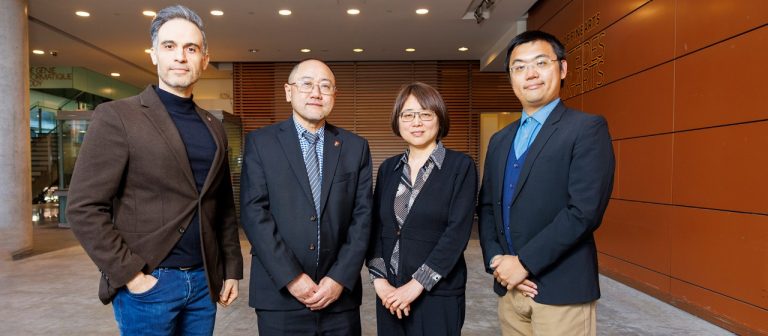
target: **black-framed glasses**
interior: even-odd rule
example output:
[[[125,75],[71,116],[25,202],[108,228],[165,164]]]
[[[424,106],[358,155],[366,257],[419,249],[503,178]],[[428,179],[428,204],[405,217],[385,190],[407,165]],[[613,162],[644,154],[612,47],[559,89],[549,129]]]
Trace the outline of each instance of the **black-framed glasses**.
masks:
[[[316,85],[318,86],[321,94],[326,95],[333,95],[336,91],[336,87],[332,83],[327,81],[323,81],[318,83],[315,83],[311,81],[299,81],[292,83],[286,83],[289,85],[295,86],[299,92],[306,93],[311,93]]]
[[[549,68],[552,64],[560,61],[557,59],[550,59],[541,57],[529,62],[517,61],[511,65],[509,69],[510,73],[517,75],[522,74],[526,72],[531,68],[538,70],[545,70]]]
[[[417,116],[422,121],[430,121],[434,119],[436,115],[433,111],[425,110],[420,111],[409,111],[401,112],[399,116],[400,120],[404,122],[410,122],[414,120]]]

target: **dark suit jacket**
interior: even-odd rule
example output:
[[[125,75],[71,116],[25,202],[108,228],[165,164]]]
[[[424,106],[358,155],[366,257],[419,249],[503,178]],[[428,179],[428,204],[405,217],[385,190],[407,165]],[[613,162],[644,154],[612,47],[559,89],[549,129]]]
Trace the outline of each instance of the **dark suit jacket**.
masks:
[[[369,240],[371,208],[371,160],[367,140],[327,123],[325,127],[321,193],[320,254],[318,263],[316,213],[306,169],[294,123],[291,119],[253,131],[247,135],[241,181],[241,222],[252,245],[252,258],[249,305],[264,310],[298,310],[307,308],[290,294],[285,285],[303,272],[317,282],[327,275],[345,288],[338,300],[327,307],[327,311],[342,311],[357,308],[361,302],[360,272]]]
[[[596,250],[593,233],[599,227],[612,190],[614,169],[615,164],[610,135],[604,118],[568,108],[560,102],[549,116],[530,148],[513,196],[510,220],[512,239],[521,261],[530,273],[530,279],[537,283],[539,292],[534,301],[546,304],[572,304],[592,301],[600,298]],[[480,239],[487,271],[492,272],[488,265],[493,255],[510,254],[505,239],[502,218],[502,188],[507,156],[519,126],[520,120],[495,133],[491,139],[487,153],[478,209]],[[494,291],[503,296],[507,290],[495,281]]]
[[[242,279],[242,262],[227,155],[227,142],[223,126],[209,112],[196,108],[201,118],[207,126],[217,146],[216,154],[202,190],[198,193],[184,144],[174,123],[152,87],[148,86],[142,93],[136,96],[99,105],[95,110],[75,165],[68,196],[67,217],[76,236],[102,273],[98,297],[107,305],[117,291],[139,271],[152,272],[169,253],[193,218],[195,210],[199,210],[203,257],[211,298],[217,302],[224,279]]]
[[[403,155],[398,155],[387,159],[379,168],[374,199],[373,235],[370,252],[370,258],[382,257],[388,266],[398,236],[400,240],[400,260],[397,279],[389,273],[389,282],[398,287],[410,281],[412,275],[424,263],[443,277],[431,290],[427,295],[463,295],[467,278],[466,264],[463,255],[472,230],[477,188],[477,173],[473,160],[464,154],[447,149],[442,168],[434,167],[411,208],[402,229],[399,231],[394,212],[394,201],[402,173],[402,167],[395,169]]]

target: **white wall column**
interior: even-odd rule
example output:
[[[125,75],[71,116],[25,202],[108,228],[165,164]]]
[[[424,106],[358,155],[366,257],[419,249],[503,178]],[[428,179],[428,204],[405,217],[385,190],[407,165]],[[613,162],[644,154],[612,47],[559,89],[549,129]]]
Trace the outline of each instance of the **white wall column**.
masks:
[[[29,100],[29,60],[28,25],[28,0],[0,0],[0,93],[2,97],[0,105],[0,262],[11,260],[12,256],[30,251],[32,247],[32,230],[30,129]]]

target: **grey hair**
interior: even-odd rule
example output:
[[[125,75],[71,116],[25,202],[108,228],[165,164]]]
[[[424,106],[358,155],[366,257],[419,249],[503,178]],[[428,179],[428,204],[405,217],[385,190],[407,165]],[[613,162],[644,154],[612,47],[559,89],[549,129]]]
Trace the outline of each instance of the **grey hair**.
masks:
[[[203,43],[202,48],[204,52],[207,52],[207,41],[203,23],[202,20],[197,13],[187,7],[180,5],[173,5],[165,8],[159,11],[153,19],[151,23],[150,34],[153,48],[157,46],[157,37],[159,29],[166,23],[174,19],[184,19],[194,24],[201,31]]]

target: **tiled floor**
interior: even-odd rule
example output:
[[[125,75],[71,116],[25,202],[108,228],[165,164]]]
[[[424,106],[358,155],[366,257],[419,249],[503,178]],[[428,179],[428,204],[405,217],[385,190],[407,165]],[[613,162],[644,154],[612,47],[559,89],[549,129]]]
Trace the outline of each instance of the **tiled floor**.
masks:
[[[70,231],[46,225],[39,225],[35,227],[36,250],[39,254],[14,262],[0,262],[0,335],[113,335],[117,333],[110,306],[103,306],[97,298],[98,271],[73,238]],[[727,331],[603,276],[601,280],[603,297],[598,303],[598,334],[603,335],[731,335]],[[467,292],[467,315],[463,330],[464,335],[498,335],[496,312],[497,300],[490,287],[491,277],[483,272],[478,241],[474,239],[469,244],[466,255],[470,275]],[[240,283],[241,297],[232,307],[218,310],[216,335],[257,335],[254,311],[247,306],[247,279]],[[370,286],[365,286],[364,303],[361,309],[364,335],[375,335],[374,295]],[[248,242],[243,241],[247,278],[249,271]],[[367,278],[367,271],[361,273]]]

